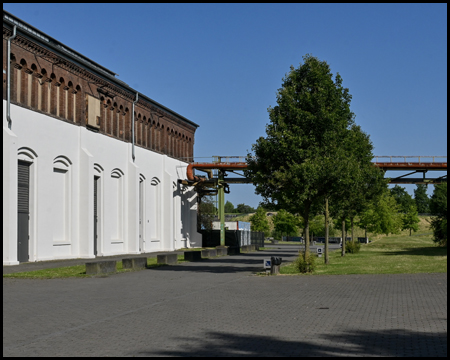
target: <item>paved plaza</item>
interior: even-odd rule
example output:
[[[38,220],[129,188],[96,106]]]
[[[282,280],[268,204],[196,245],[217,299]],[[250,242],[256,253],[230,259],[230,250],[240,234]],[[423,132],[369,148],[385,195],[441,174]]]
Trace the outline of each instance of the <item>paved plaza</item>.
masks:
[[[263,259],[269,256],[280,256],[285,260],[293,259],[299,249],[294,246],[277,246],[272,250],[249,253],[101,277],[39,280],[3,279],[3,356],[447,356],[447,274],[361,275],[331,276],[259,276],[254,273],[262,270]],[[12,267],[4,267],[4,272],[10,272]]]

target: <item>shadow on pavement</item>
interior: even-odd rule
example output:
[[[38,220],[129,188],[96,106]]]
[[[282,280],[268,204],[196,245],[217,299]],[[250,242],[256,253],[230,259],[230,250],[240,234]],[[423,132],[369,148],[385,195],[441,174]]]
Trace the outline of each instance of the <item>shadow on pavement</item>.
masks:
[[[399,329],[383,331],[371,331],[349,332],[337,335],[319,335],[313,340],[303,340],[293,341],[281,340],[271,336],[233,334],[229,333],[215,332],[206,333],[204,337],[200,338],[179,337],[172,339],[174,343],[183,344],[183,348],[166,350],[148,349],[138,350],[127,355],[132,356],[170,356],[203,357],[210,356],[221,357],[250,356],[254,357],[305,356],[360,356],[364,355],[383,356],[447,356],[447,332],[441,332],[432,334]]]

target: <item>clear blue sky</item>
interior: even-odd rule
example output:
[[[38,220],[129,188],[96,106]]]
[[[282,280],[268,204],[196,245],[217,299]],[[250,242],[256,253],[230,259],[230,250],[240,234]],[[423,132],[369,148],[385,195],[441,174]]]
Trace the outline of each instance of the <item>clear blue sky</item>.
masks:
[[[339,72],[353,97],[351,108],[356,115],[356,121],[372,139],[375,155],[447,155],[447,4],[108,4],[3,4],[4,9],[112,71],[133,88],[200,125],[195,136],[195,155],[197,161],[205,161],[213,155],[246,155],[257,138],[265,135],[265,125],[269,122],[267,108],[276,105],[276,92],[291,64],[298,67],[307,52],[328,62],[333,73]],[[255,195],[252,185],[231,185],[231,193],[225,198],[234,204],[243,203],[256,207],[261,199]],[[415,186],[410,184],[406,189],[412,194]]]

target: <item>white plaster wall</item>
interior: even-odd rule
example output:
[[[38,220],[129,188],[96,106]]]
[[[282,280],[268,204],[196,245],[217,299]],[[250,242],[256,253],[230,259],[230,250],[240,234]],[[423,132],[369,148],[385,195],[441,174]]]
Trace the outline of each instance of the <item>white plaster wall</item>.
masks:
[[[132,145],[116,139],[11,104],[12,129],[8,130],[5,112],[6,104],[4,100],[3,113],[3,210],[4,215],[3,238],[3,264],[8,265],[17,264],[17,153],[21,151],[33,157],[30,178],[30,262],[63,258],[94,258],[94,238],[93,209],[94,175],[100,176],[100,189],[98,256],[107,255],[172,250],[184,247],[201,246],[201,235],[196,232],[196,193],[190,188],[180,187],[177,180],[185,178],[187,163],[135,146],[135,163],[131,158]],[[54,159],[66,164],[69,187],[66,204],[69,217],[67,237],[57,242],[53,240],[55,221],[53,210],[61,201],[55,197]],[[139,251],[139,178],[144,180],[143,206],[142,247]],[[159,192],[159,215],[155,206],[155,195]],[[155,235],[154,226],[158,218],[159,233]],[[118,228],[116,221],[118,215],[120,220],[119,234],[114,230]],[[152,191],[152,182],[157,184],[158,192]],[[118,183],[121,196],[118,201]]]

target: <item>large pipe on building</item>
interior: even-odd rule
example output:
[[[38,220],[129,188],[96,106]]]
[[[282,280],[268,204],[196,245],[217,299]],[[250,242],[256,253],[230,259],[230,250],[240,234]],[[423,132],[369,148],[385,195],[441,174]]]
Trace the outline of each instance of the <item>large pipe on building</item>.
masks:
[[[235,163],[192,163],[188,165],[186,172],[188,180],[193,181],[202,181],[202,179],[194,175],[193,171],[196,169],[202,170],[206,169],[210,169],[233,170],[242,170],[247,168],[247,163],[243,162],[237,162]]]
[[[138,101],[138,91],[136,94],[136,99],[133,103],[132,108],[132,155],[133,163],[135,160],[135,134],[134,136],[135,130],[135,117],[134,112],[135,114],[134,108],[135,110],[135,105]]]
[[[10,111],[11,94],[10,96],[11,88],[11,40],[15,38],[16,36],[16,30],[17,26],[15,25],[14,24],[13,30],[13,34],[12,36],[8,38],[7,49],[7,81],[7,115],[8,127],[10,130],[12,125],[12,121]]]

